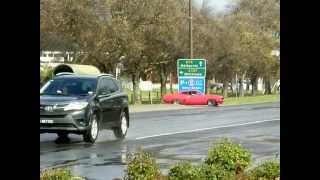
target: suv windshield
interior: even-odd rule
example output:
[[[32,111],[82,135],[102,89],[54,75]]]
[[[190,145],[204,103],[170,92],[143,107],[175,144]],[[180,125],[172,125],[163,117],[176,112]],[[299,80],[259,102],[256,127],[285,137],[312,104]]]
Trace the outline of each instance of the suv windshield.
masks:
[[[43,88],[40,92],[41,95],[58,95],[71,96],[88,95],[90,91],[91,92],[95,92],[97,83],[96,79],[90,78],[60,78],[49,81]]]

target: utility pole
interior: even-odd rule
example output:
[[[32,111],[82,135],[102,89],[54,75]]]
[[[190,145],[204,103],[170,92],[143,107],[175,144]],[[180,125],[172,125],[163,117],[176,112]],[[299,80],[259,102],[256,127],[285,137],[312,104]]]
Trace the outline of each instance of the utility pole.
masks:
[[[189,0],[189,30],[190,46],[190,59],[194,58],[193,57],[193,43],[192,38],[193,40],[192,27],[192,0]]]

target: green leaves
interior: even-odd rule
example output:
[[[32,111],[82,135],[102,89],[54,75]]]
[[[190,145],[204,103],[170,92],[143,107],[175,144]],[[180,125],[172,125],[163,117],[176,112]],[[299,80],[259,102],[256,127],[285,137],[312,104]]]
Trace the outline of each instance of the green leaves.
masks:
[[[153,180],[159,178],[161,174],[158,166],[156,163],[155,159],[148,153],[141,150],[137,152],[132,154],[128,154],[128,165],[125,179],[130,180]]]
[[[40,180],[72,180],[84,180],[84,178],[75,176],[73,175],[72,174],[70,169],[49,169],[42,171],[40,174]]]
[[[237,173],[245,171],[243,170],[248,167],[251,161],[251,155],[248,150],[243,147],[239,144],[232,143],[229,139],[225,139],[218,142],[217,145],[209,149],[208,153],[208,157],[206,161],[206,164],[213,165],[218,165],[222,167],[226,170],[229,171],[233,171]]]
[[[275,179],[280,177],[280,165],[279,161],[273,160],[271,161],[267,161],[254,168],[254,169],[250,171],[250,180],[268,180]]]
[[[234,143],[228,139],[218,140],[215,146],[209,147],[208,154],[208,158],[199,164],[195,165],[188,161],[183,161],[176,164],[169,170],[168,176],[163,176],[153,157],[148,153],[141,150],[135,153],[129,154],[129,161],[125,179],[130,180],[159,180],[163,179],[174,180],[229,180],[233,179],[238,180],[268,180],[275,179],[280,177],[280,166],[279,162],[275,160],[267,161],[263,163],[251,170],[246,170],[249,166],[251,162],[251,156],[250,152],[239,144]]]
[[[200,172],[200,168],[191,164],[190,162],[180,162],[170,169],[169,176],[169,180],[199,180],[201,179]]]
[[[188,14],[188,3],[183,0],[111,0],[101,1],[79,0],[41,0],[40,15],[40,38],[41,50],[66,51],[72,51],[74,56],[74,63],[96,65],[103,73],[115,73],[115,67],[118,63],[122,63],[124,67],[120,74],[133,78],[133,74],[139,75],[138,80],[142,74],[154,74],[160,77],[152,77],[154,81],[160,81],[163,87],[167,78],[170,73],[176,74],[176,59],[189,57]],[[234,78],[235,74],[246,74],[247,78],[254,79],[267,76],[279,77],[279,59],[270,55],[271,51],[280,48],[279,37],[274,34],[279,34],[280,26],[279,0],[239,0],[229,12],[222,16],[212,14],[209,7],[205,7],[201,9],[193,8],[193,44],[195,57],[207,59],[207,80],[214,78],[218,81],[227,84]],[[158,62],[165,62],[165,68],[160,66]]]
[[[49,80],[53,78],[53,69],[49,67],[45,67],[41,69],[40,70],[40,83],[43,84]]]

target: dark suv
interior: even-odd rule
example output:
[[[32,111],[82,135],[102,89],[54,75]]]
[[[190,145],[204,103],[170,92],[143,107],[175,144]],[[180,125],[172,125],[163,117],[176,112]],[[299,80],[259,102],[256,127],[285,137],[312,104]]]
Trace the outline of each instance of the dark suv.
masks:
[[[61,73],[56,75],[56,77],[45,84],[40,90],[40,133],[57,133],[60,138],[67,137],[68,133],[82,134],[85,142],[94,143],[98,136],[99,130],[104,129],[109,129],[113,130],[115,136],[120,139],[125,138],[129,124],[128,96],[122,90],[117,80],[110,75],[104,74],[95,76],[93,75],[78,75],[70,73]]]

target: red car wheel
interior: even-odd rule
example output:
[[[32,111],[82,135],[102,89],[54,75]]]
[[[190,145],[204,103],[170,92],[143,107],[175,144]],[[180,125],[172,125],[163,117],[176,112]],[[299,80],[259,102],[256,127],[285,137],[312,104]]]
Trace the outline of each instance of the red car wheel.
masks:
[[[174,104],[180,104],[180,101],[176,99],[171,102]]]
[[[217,104],[215,100],[208,100],[207,105],[210,106],[217,106]]]

